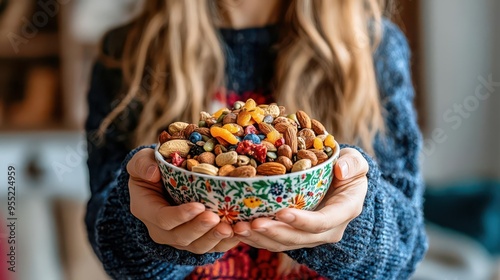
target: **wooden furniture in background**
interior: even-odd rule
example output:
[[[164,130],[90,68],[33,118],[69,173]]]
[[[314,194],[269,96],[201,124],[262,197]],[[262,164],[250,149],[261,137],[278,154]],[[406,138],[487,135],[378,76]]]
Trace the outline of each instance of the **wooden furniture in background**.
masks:
[[[422,71],[424,61],[422,55],[422,49],[421,20],[421,0],[397,0],[395,6],[395,13],[393,19],[399,26],[405,34],[408,39],[412,54],[411,63],[412,69],[412,76],[416,94],[415,99],[415,104],[418,114],[418,120],[420,127],[424,133],[426,132],[427,112],[425,104],[425,100],[424,83]]]

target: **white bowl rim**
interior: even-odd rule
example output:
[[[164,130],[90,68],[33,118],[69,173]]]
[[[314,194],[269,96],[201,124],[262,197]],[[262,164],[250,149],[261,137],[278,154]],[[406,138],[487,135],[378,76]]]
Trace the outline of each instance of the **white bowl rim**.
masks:
[[[281,175],[262,176],[250,177],[237,177],[221,176],[217,176],[209,175],[201,173],[193,172],[183,168],[178,167],[167,162],[159,152],[159,142],[156,146],[155,151],[155,158],[165,164],[171,168],[175,170],[186,174],[209,179],[219,180],[240,182],[257,181],[264,179],[280,180],[279,179],[297,175],[298,176],[309,173],[313,171],[321,168],[331,163],[339,157],[340,151],[340,147],[338,143],[334,139],[335,147],[332,156],[326,161],[311,168],[298,172],[288,173]]]

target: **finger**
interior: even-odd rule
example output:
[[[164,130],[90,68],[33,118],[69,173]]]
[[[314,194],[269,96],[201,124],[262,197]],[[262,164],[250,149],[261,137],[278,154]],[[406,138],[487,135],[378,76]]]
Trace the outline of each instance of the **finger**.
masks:
[[[185,247],[190,246],[192,251],[193,250],[204,253],[214,247],[223,237],[218,236],[217,231],[215,228],[220,222],[220,218],[214,213],[209,211],[205,211],[193,219],[171,230],[168,235],[171,240],[169,242]],[[225,232],[223,232],[224,236],[228,237],[226,228]],[[231,234],[231,230],[229,226],[229,234]]]
[[[313,233],[301,230],[293,227],[288,224],[278,221],[274,221],[270,219],[264,219],[260,218],[262,219],[257,219],[252,222],[251,225],[252,230],[270,239],[285,245],[288,246],[301,246],[303,247],[309,244],[316,243],[320,242],[324,240],[323,234],[326,230],[320,233]]]
[[[243,236],[239,237],[241,241],[253,247],[258,248],[265,249],[274,252],[281,252],[285,251],[290,250],[313,247],[325,243],[313,242],[307,241],[307,243],[301,244],[296,244],[295,240],[289,238],[289,237],[285,235],[291,232],[282,231],[278,234],[273,233],[273,237],[270,237],[265,234],[269,232],[263,233],[255,231],[250,231],[250,234],[247,236]],[[278,239],[274,239],[275,236]]]
[[[356,177],[364,175],[368,172],[369,167],[366,159],[362,156],[360,152],[352,148],[345,148],[340,151],[340,156],[335,166],[334,171],[336,178],[340,180],[345,180]]]
[[[150,182],[155,183],[159,182],[161,178],[160,172],[157,164],[154,158],[154,150],[149,148],[144,149],[136,153],[128,163],[126,168],[131,177],[142,180]]]
[[[153,224],[164,230],[170,230],[193,219],[198,215],[205,211],[205,206],[200,203],[189,203],[176,206],[171,206],[165,199],[161,191],[155,191],[154,189],[143,187],[133,182],[129,183],[130,203],[130,211],[134,216],[143,221],[148,221]]]
[[[234,236],[233,237],[222,239],[216,246],[212,248],[209,252],[226,252],[231,249],[238,245],[241,242],[239,238]]]
[[[205,253],[211,251],[215,248],[220,245],[219,250],[224,250],[228,246],[232,244],[227,244],[223,241],[230,239],[234,236],[233,231],[230,225],[225,223],[220,223],[216,225],[203,235],[190,243],[188,247],[191,252],[198,253]]]
[[[353,186],[351,188],[347,188],[344,192],[340,192],[324,202],[324,206],[320,209],[316,211],[309,211],[291,208],[284,209],[278,212],[276,215],[277,220],[286,223],[294,228],[307,232],[314,233],[322,233],[339,226],[355,218],[361,213],[365,194],[357,190],[352,190],[359,187]],[[350,192],[357,192],[354,194]]]
[[[259,232],[255,231],[253,225],[252,225],[255,221],[251,223],[247,222],[240,222],[234,225],[233,229],[237,237],[243,242],[255,248],[259,248],[277,252],[278,251],[282,251],[286,250],[285,247],[289,249],[295,248],[297,249],[305,246],[287,246],[269,238]],[[255,228],[260,229],[256,227]]]

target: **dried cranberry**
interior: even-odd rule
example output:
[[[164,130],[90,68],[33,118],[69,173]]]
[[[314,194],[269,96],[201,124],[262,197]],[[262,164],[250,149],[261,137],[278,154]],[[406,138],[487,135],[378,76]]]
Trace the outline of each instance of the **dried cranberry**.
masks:
[[[281,139],[276,140],[274,144],[276,148],[278,148],[282,145],[286,143],[285,142],[284,138],[279,138]]]
[[[241,155],[246,155],[251,153],[253,149],[254,145],[255,146],[251,141],[246,140],[238,143],[236,150],[237,153]]]
[[[172,162],[172,164],[178,167],[181,166],[185,159],[180,156],[179,153],[175,152],[171,154]]]
[[[169,140],[170,140],[171,136],[167,131],[163,131],[159,136],[159,141],[160,145],[161,145]]]

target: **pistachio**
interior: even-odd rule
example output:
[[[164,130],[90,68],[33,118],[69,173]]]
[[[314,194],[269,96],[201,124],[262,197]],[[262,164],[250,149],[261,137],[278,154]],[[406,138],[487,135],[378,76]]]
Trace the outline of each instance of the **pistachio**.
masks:
[[[300,159],[294,163],[292,167],[291,172],[297,172],[305,170],[311,168],[312,166],[311,160],[307,159]]]

